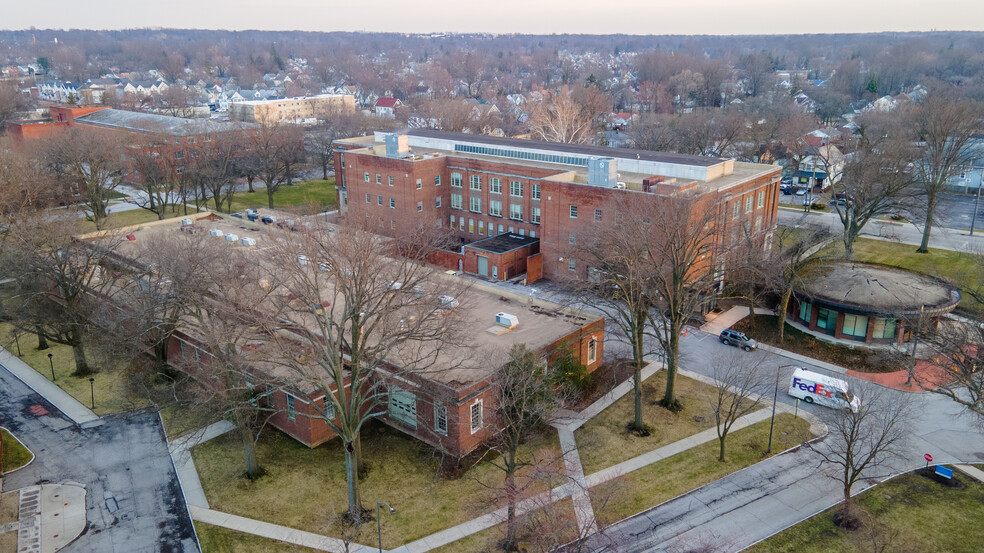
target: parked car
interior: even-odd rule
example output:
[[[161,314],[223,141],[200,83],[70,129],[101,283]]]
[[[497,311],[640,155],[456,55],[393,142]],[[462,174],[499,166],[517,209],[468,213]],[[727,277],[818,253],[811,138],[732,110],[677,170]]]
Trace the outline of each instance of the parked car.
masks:
[[[792,184],[792,177],[784,177],[780,180],[781,185],[787,185],[787,186]]]
[[[791,195],[792,193],[792,188],[790,184],[781,184],[779,188],[780,188],[781,193],[785,195]]]
[[[800,188],[795,191],[795,195],[800,196],[804,196],[807,194],[808,190],[807,188]]]
[[[239,212],[236,212],[231,214],[231,217],[242,219],[244,218],[243,214]]]
[[[758,343],[743,333],[732,329],[725,329],[719,336],[719,340],[724,344],[739,347],[747,351],[751,351],[758,348]]]
[[[277,220],[275,217],[271,216],[265,216],[260,219],[262,223],[267,224],[272,224],[276,222]]]

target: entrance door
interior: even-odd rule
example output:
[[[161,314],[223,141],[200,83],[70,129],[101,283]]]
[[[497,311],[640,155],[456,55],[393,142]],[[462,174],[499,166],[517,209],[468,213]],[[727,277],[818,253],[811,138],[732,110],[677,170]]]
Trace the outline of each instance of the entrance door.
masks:
[[[477,271],[479,275],[487,278],[489,275],[489,271],[488,258],[485,256],[477,256],[478,262],[478,271]]]

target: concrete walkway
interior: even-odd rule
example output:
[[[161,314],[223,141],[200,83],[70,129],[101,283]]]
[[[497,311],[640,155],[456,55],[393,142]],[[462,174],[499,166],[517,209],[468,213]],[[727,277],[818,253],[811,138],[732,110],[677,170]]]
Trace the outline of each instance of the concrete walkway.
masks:
[[[209,506],[190,451],[194,446],[224,434],[232,430],[234,426],[230,421],[221,421],[204,428],[169,442],[168,447],[176,473],[185,496],[186,501],[190,508],[191,506],[208,509]]]
[[[971,465],[958,464],[953,467],[968,476],[980,482],[984,483],[984,472]]]
[[[98,421],[99,417],[77,400],[10,352],[0,347],[0,365],[49,402],[77,425],[81,425]]]
[[[86,518],[85,487],[73,484],[45,484],[38,486],[30,486],[19,489],[17,553],[54,553],[62,549],[77,538],[86,527]]]
[[[247,518],[190,505],[189,509],[193,520],[246,533],[322,551],[334,553],[370,553],[378,549],[363,545],[351,543],[347,546],[342,540]]]
[[[719,314],[712,318],[708,317],[710,320],[700,327],[700,330],[706,332],[716,335],[729,328],[742,319],[748,316],[750,311],[747,305],[735,306],[724,312]],[[762,308],[755,308],[755,314],[772,315],[776,314],[773,310]]]

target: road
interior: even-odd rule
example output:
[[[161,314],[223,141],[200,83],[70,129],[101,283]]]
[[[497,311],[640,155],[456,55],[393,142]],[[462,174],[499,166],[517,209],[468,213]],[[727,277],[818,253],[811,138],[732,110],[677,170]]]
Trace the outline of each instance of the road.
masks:
[[[769,459],[612,526],[606,532],[620,544],[619,552],[669,552],[698,550],[719,551],[738,551],[838,502],[842,494],[835,480],[824,475],[831,469],[818,470],[820,458],[816,452],[802,448]],[[893,464],[890,472],[901,472],[923,466],[923,453],[931,453],[939,463],[984,461],[984,438],[974,420],[952,401],[934,394],[908,394],[885,389],[885,393],[895,394],[901,401],[913,401],[920,416],[913,424],[911,436],[903,457]],[[709,376],[716,356],[738,351],[718,342],[717,337],[698,331],[690,331],[681,342],[681,367]],[[779,401],[790,404],[796,401],[785,393],[794,364],[789,359],[761,350],[747,355],[763,356],[768,368],[780,370]],[[822,415],[825,407],[801,404],[800,408]],[[858,492],[877,481],[873,479],[858,484],[854,491]],[[794,363],[819,372],[831,373],[822,368],[800,363]],[[882,469],[874,477],[884,477],[890,471]],[[851,381],[850,377],[834,375]]]
[[[62,553],[200,553],[194,532],[169,455],[163,431],[156,413],[144,410],[104,417],[94,424],[80,428],[6,370],[0,368],[0,421],[35,453],[36,459],[28,466],[4,477],[4,491],[41,483],[77,482],[86,488],[86,508],[87,526],[81,537],[63,549]]]

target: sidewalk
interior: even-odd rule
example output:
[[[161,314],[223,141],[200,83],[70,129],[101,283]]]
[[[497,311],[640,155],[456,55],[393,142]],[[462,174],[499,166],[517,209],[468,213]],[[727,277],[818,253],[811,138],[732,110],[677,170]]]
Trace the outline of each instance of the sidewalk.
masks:
[[[190,508],[193,506],[208,509],[209,506],[190,451],[194,446],[231,431],[234,427],[230,421],[221,421],[205,428],[169,442],[168,446],[177,476],[185,496],[186,501]]]
[[[55,384],[50,381],[10,352],[0,346],[0,365],[49,402],[56,408],[78,425],[95,422],[100,419],[93,412]]]
[[[735,306],[724,312],[718,314],[712,318],[708,314],[709,321],[700,327],[701,331],[716,335],[729,328],[742,319],[748,316],[749,312],[749,308],[746,304],[739,306]],[[755,314],[773,315],[775,314],[773,310],[762,308],[755,308]]]

